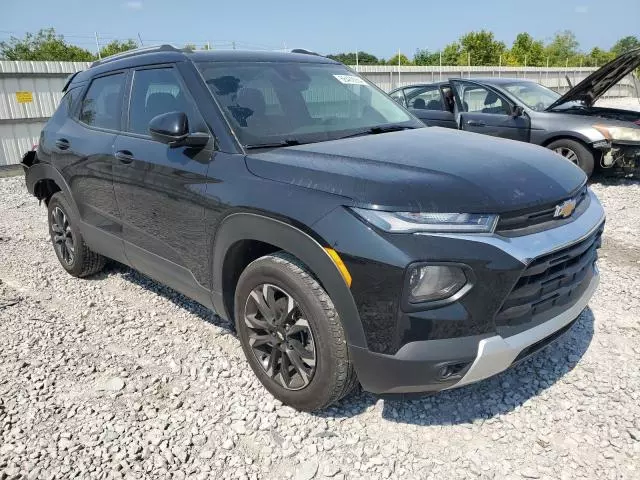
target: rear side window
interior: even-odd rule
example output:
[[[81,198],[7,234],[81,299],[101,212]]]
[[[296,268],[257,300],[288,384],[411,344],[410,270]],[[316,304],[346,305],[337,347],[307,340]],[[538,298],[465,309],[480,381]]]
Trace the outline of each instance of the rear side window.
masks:
[[[114,130],[120,130],[122,95],[124,89],[125,77],[124,73],[116,74],[97,78],[93,80],[82,102],[80,111],[79,120],[89,126]]]
[[[155,117],[162,114],[175,111],[182,112],[186,114],[192,127],[199,123],[199,117],[192,104],[187,98],[181,82],[175,69],[170,68],[160,68],[139,70],[135,72],[133,82],[129,112],[129,122],[128,131],[133,133],[149,135],[148,127],[151,120]]]
[[[76,89],[72,89],[65,92],[61,100],[59,105],[49,121],[49,124],[60,124],[64,123],[67,118],[72,107],[73,102],[77,98],[78,90],[76,87]]]

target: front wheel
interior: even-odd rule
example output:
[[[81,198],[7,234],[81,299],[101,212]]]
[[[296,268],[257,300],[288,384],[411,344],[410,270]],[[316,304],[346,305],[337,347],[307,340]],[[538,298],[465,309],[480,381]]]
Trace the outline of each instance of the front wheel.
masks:
[[[588,177],[592,175],[594,168],[594,155],[585,145],[577,141],[568,139],[561,139],[550,143],[547,147],[578,166],[585,172]]]
[[[274,397],[286,404],[300,410],[311,411],[322,409],[339,400],[351,391],[356,383],[355,374],[349,358],[345,336],[340,319],[330,298],[322,287],[296,258],[288,254],[280,252],[275,254],[262,257],[251,263],[240,276],[235,295],[235,318],[238,335],[248,362],[259,380]]]

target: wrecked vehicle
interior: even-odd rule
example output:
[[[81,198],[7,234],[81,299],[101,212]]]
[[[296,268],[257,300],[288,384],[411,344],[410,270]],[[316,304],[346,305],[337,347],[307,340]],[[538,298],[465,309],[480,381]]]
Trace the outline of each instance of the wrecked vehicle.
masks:
[[[614,85],[640,65],[640,49],[635,49],[616,58],[561,95],[533,81],[523,79],[503,78],[451,79],[446,82],[407,86],[391,91],[390,96],[409,109],[428,126],[441,126],[533,143],[547,147],[581,167],[590,176],[595,167],[620,170],[626,173],[640,172],[640,112],[595,106],[595,102]]]

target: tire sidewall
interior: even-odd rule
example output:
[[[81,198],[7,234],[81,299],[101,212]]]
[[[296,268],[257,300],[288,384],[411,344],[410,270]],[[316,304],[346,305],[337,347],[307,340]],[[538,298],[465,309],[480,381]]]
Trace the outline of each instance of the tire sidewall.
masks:
[[[51,242],[55,253],[62,267],[68,272],[72,274],[79,275],[82,269],[83,261],[82,237],[78,228],[76,219],[71,212],[71,208],[62,193],[56,193],[51,198],[48,204],[48,225]],[[74,241],[74,258],[72,264],[67,264],[61,256],[55,247],[55,243],[53,239],[54,235],[52,228],[52,213],[55,208],[60,208],[64,213],[70,226]]]
[[[312,410],[316,405],[326,403],[332,390],[332,381],[337,374],[330,340],[331,334],[324,310],[320,300],[306,284],[293,272],[283,265],[263,257],[249,265],[242,274],[237,285],[235,297],[235,315],[236,327],[246,358],[255,374],[271,394],[285,403],[301,410]],[[310,383],[302,389],[293,391],[283,388],[265,372],[249,345],[247,328],[243,321],[247,298],[252,290],[261,284],[272,284],[288,293],[297,302],[308,321],[315,341],[316,357],[316,370]]]
[[[578,162],[577,166],[582,169],[585,174],[589,177],[592,175],[594,168],[595,161],[593,153],[588,148],[588,147],[577,141],[568,139],[561,139],[551,143],[546,147],[552,150],[559,148],[566,148],[572,150],[578,158]]]

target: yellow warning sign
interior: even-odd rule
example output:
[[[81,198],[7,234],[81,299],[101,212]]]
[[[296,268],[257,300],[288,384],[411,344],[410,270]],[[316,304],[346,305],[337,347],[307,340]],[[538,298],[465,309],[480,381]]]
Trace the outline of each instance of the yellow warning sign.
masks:
[[[29,103],[33,102],[33,96],[32,92],[28,91],[19,91],[17,92],[16,93],[16,98],[18,103]]]

